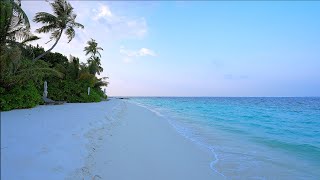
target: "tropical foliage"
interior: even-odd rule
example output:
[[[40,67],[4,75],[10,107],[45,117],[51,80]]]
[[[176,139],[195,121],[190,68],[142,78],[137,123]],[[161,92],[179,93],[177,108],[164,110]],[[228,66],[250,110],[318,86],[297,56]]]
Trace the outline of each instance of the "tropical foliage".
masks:
[[[101,56],[100,52],[102,49],[95,40],[91,39],[85,49],[85,54],[90,56],[85,63],[81,62],[79,58],[71,56],[68,58],[57,52],[50,52],[56,45],[64,32],[70,42],[75,36],[75,28],[84,28],[80,23],[75,22],[76,16],[70,3],[65,0],[56,0],[50,3],[54,13],[38,12],[34,18],[35,22],[45,24],[41,28],[37,29],[37,33],[51,33],[50,39],[55,41],[52,47],[47,50],[38,45],[36,46],[28,45],[29,42],[39,39],[31,33],[29,20],[21,6],[20,0],[0,0],[1,9],[0,26],[0,52],[0,111],[21,108],[29,108],[43,103],[42,96],[44,80],[48,82],[48,98],[59,101],[74,102],[97,102],[107,97],[100,88],[108,85],[105,77],[99,78],[95,76],[100,74],[103,70],[101,66]],[[90,95],[86,92],[89,86],[91,88]]]
[[[103,68],[101,66],[101,62],[100,58],[101,58],[100,50],[104,50],[100,47],[98,47],[98,45],[94,39],[92,39],[86,43],[89,45],[85,47],[84,50],[86,55],[89,55],[90,53],[90,56],[88,60],[89,66],[89,72],[94,75],[96,74],[100,75],[100,74],[103,70]]]
[[[48,53],[56,46],[62,35],[62,34],[64,30],[69,42],[75,37],[75,32],[74,28],[83,28],[85,27],[81,24],[76,22],[75,20],[77,16],[77,15],[73,13],[73,8],[70,3],[65,0],[56,0],[50,4],[53,10],[54,14],[52,14],[45,12],[41,12],[37,13],[33,20],[34,22],[46,24],[40,28],[36,30],[39,33],[46,33],[51,32],[50,41],[55,40],[55,42],[51,48],[34,59],[32,60],[35,61],[39,59]]]
[[[1,13],[0,22],[0,46],[3,47],[4,45],[13,46],[21,46],[28,42],[38,39],[38,37],[34,36],[30,31],[30,25],[28,17],[22,9],[20,0],[1,0],[0,3],[0,15]]]

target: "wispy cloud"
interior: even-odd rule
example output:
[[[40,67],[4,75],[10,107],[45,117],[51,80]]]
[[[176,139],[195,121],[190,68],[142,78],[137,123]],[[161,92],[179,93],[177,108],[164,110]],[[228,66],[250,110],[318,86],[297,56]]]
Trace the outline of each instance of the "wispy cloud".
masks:
[[[92,19],[97,22],[107,27],[107,32],[112,33],[112,35],[118,38],[140,38],[144,37],[147,33],[148,32],[148,28],[147,23],[144,17],[134,17],[136,18],[116,14],[116,13],[112,12],[110,7],[108,5],[104,4],[100,4],[100,6],[98,10],[94,9],[92,10],[94,14],[93,13]]]
[[[119,51],[120,53],[123,57],[124,62],[132,62],[133,59],[136,58],[148,56],[150,56],[154,57],[158,55],[152,50],[147,48],[141,48],[138,50],[132,50],[126,49],[126,48],[122,46],[121,48],[120,46],[120,51]]]
[[[98,13],[94,18],[96,20],[103,17],[112,17],[113,15],[110,9],[107,5],[101,5]]]
[[[81,23],[86,27],[83,29],[76,29],[76,36],[69,44],[65,34],[63,34],[57,46],[53,50],[53,52],[59,52],[67,56],[71,54],[78,57],[83,61],[86,61],[87,57],[83,54],[83,49],[86,45],[86,43],[90,38],[94,38],[99,42],[101,47],[112,47],[112,44],[116,44],[118,40],[135,39],[139,39],[144,38],[148,31],[147,22],[145,18],[128,12],[116,6],[112,6],[104,2],[100,3],[101,2],[88,1],[79,3],[78,1],[71,1],[71,3],[77,16],[77,22]],[[28,15],[29,19],[32,20],[36,13],[42,11],[52,13],[52,10],[48,2],[23,1],[23,7]],[[46,43],[49,39],[51,33],[41,34],[36,33],[34,34],[42,38],[41,39],[32,43],[34,45],[39,44],[46,49],[50,48],[54,42]],[[141,56],[152,55],[156,54],[146,48],[142,49],[138,54]],[[31,22],[32,31],[43,26],[43,24]],[[107,50],[102,52],[103,54],[108,52]],[[131,61],[131,59],[127,59],[127,61]]]
[[[120,53],[123,55],[130,57],[135,57],[150,56],[156,56],[156,53],[152,50],[146,48],[142,48],[136,51],[132,50],[125,49],[125,47],[120,47]]]

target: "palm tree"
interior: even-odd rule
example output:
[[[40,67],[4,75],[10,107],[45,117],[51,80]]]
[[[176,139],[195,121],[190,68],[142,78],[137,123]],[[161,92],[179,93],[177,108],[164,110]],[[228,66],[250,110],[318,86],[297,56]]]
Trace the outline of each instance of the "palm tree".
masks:
[[[100,47],[98,47],[98,44],[94,39],[90,38],[92,39],[87,42],[88,46],[85,47],[84,50],[86,54],[85,55],[91,54],[90,58],[88,59],[89,69],[90,74],[96,75],[95,74],[101,75],[100,74],[101,71],[102,73],[103,69],[101,66],[101,61],[100,59],[101,55],[99,51],[104,49]]]
[[[0,46],[3,48],[4,45],[9,46],[22,46],[26,43],[34,40],[39,39],[39,38],[33,35],[30,31],[30,25],[29,20],[27,16],[21,7],[21,0],[1,0],[0,3],[1,4],[0,9],[1,16],[0,17]]]
[[[73,79],[77,79],[79,77],[80,69],[80,65],[79,58],[75,57],[70,55],[69,71],[70,69],[71,71],[70,73]]]
[[[97,56],[93,56],[95,57],[91,57],[88,61],[89,67],[88,66],[89,70],[90,74],[96,75],[94,74],[96,74],[100,75],[100,71],[101,72],[103,71],[103,67],[102,69],[100,58]]]
[[[107,77],[104,77],[100,78],[96,78],[96,80],[94,86],[95,87],[97,88],[98,87],[106,86],[107,87],[109,83],[110,82],[105,81],[109,78]]]
[[[70,3],[65,0],[56,0],[52,3],[50,3],[54,13],[52,14],[45,12],[41,12],[37,13],[33,20],[35,22],[40,23],[38,22],[45,24],[44,26],[36,30],[39,33],[46,33],[51,32],[51,36],[49,42],[53,40],[55,40],[55,42],[51,48],[44,52],[44,53],[33,59],[33,62],[39,59],[48,53],[56,46],[62,35],[63,31],[64,31],[67,36],[68,40],[68,44],[75,36],[75,32],[74,28],[83,28],[85,27],[81,24],[76,22],[75,20],[77,16],[77,15],[73,13],[73,8]]]
[[[54,74],[60,77],[63,76],[58,72],[53,70],[42,63],[38,63],[31,65],[26,61],[22,58],[21,50],[26,48],[26,43],[40,38],[33,35],[30,31],[30,24],[27,16],[21,7],[21,0],[0,0],[0,14],[1,12],[0,21],[0,86],[9,89],[14,86],[18,84],[22,84],[27,82],[31,79],[36,81],[47,75],[51,75]]]
[[[100,57],[101,57],[101,55],[99,51],[100,50],[104,50],[100,47],[98,47],[98,43],[93,39],[91,37],[91,40],[87,42],[88,46],[84,48],[84,50],[86,53],[85,55],[91,54],[91,57],[93,57],[97,55]]]
[[[62,73],[54,69],[50,68],[48,64],[43,61],[39,61],[35,63],[26,60],[22,57],[20,48],[17,46],[4,46],[4,53],[1,53],[0,58],[0,86],[6,89],[10,89],[17,85],[21,85],[25,84],[31,80],[34,82],[40,82],[44,77],[53,75],[60,78],[64,77]]]

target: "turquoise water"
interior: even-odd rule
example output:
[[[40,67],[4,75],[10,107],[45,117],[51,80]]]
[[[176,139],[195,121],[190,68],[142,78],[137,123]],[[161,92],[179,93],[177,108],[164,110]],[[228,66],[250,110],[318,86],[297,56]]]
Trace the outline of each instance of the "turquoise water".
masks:
[[[210,165],[213,170],[228,179],[320,179],[320,98],[211,98],[171,98],[155,98],[149,98],[130,98],[130,101],[136,103],[149,109],[166,118],[176,129],[180,133],[194,142],[205,147],[213,153],[213,157]]]

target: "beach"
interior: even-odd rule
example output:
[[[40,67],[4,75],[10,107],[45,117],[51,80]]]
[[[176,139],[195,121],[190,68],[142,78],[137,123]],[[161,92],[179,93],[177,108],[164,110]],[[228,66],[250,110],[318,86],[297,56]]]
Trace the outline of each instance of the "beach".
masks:
[[[1,180],[36,179],[120,179],[124,180],[131,179],[223,179],[224,177],[213,169],[211,165],[215,158],[209,150],[200,146],[179,134],[166,119],[145,108],[124,100],[112,99],[111,100],[98,103],[68,104],[53,106],[39,106],[31,109],[17,110],[6,112],[1,112]]]
[[[320,2],[300,1],[267,2],[199,1],[177,2],[129,2],[56,0],[44,1],[1,0],[0,53],[0,98],[1,180],[199,180],[225,179],[248,180],[320,180],[320,71],[319,30]]]

